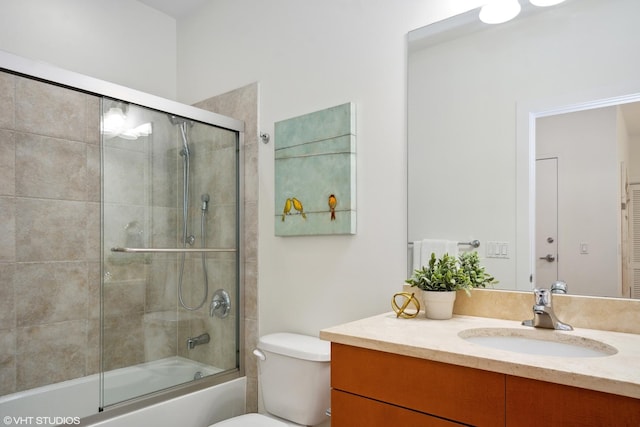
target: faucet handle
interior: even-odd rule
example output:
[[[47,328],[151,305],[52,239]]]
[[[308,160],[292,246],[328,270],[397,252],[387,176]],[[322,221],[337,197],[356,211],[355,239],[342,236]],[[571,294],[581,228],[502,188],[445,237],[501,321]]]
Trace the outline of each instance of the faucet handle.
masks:
[[[550,289],[551,293],[566,294],[567,294],[568,290],[568,286],[567,286],[566,282],[560,280],[553,282]]]
[[[541,289],[536,288],[534,291],[535,301],[535,305],[541,306],[540,305],[549,307],[551,304],[552,293],[547,289]]]

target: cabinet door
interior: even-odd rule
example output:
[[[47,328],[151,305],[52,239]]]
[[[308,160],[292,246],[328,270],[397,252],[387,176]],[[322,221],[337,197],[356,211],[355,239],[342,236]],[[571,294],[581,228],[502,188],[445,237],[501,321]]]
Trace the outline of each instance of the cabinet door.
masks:
[[[640,426],[640,400],[627,397],[546,382],[511,376],[506,377],[506,427],[544,426],[549,427],[588,427],[592,426],[621,427],[635,427]]]
[[[504,426],[505,382],[505,375],[412,357],[332,343],[331,379],[333,388],[424,413],[475,426]],[[332,403],[332,415],[337,412]]]
[[[331,399],[332,410],[331,427],[378,427],[401,426],[440,427],[459,427],[464,425],[414,411],[336,390],[332,390]]]

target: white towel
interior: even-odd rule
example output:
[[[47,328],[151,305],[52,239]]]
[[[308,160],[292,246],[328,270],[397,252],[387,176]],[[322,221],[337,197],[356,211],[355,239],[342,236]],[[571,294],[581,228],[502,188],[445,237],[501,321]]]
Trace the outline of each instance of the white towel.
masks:
[[[432,253],[435,253],[436,257],[438,258],[447,253],[452,256],[458,257],[458,246],[457,241],[430,239],[427,239],[413,243],[413,262],[414,270],[426,265],[428,265]]]
[[[420,241],[415,241],[413,242],[412,253],[412,269],[410,273],[413,274],[413,270],[414,271],[422,266],[421,260],[421,256],[422,240],[418,240]]]

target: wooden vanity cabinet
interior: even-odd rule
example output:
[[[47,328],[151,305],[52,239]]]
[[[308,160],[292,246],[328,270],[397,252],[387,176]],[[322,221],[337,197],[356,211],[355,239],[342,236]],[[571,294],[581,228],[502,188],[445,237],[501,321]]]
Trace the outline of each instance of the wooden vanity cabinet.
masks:
[[[430,427],[465,425],[486,426],[504,426],[505,376],[501,374],[401,355],[332,343],[331,379],[332,387],[332,427],[387,427],[391,425],[416,425]]]
[[[531,426],[593,426],[620,427],[624,426],[635,427],[640,426],[640,400],[628,397],[547,382],[512,376],[506,376],[506,426],[526,427]]]
[[[372,427],[407,426],[434,427],[460,427],[466,425],[449,421],[415,411],[340,391],[334,389],[331,394],[332,404],[331,426]]]
[[[332,400],[332,427],[386,427],[390,426],[451,427],[461,425],[515,427],[541,426],[554,427],[567,427],[571,426],[640,427],[640,400],[622,396],[443,363],[402,355],[332,343],[331,368]]]

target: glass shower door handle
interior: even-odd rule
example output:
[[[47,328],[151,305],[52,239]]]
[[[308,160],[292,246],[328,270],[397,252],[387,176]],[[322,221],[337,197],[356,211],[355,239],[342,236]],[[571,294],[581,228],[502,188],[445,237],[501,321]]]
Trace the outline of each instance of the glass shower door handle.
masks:
[[[177,253],[190,252],[194,253],[209,252],[234,252],[238,251],[234,248],[138,248],[118,247],[110,248],[111,252],[128,253]]]

